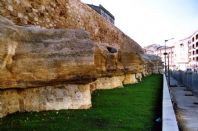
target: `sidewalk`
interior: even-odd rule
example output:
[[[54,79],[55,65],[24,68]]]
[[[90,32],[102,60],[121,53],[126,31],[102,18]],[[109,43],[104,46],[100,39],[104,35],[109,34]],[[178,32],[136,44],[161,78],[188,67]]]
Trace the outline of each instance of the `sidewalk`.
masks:
[[[177,119],[178,119],[179,126],[180,126],[182,131],[198,131],[198,97],[195,97],[191,91],[187,90],[187,88],[178,83],[175,79],[171,77],[170,80],[170,91],[172,99],[175,105]]]

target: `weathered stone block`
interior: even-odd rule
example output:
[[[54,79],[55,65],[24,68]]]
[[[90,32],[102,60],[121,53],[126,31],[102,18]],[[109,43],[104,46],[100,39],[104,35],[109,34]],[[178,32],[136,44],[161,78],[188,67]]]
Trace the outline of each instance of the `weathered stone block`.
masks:
[[[12,89],[2,90],[0,92],[0,117],[2,117],[8,114],[13,113],[19,111],[23,112],[24,111],[37,111],[50,110],[71,109],[87,109],[91,107],[91,97],[90,88],[89,84],[85,85],[63,85],[51,86],[35,88],[21,89]]]
[[[127,74],[126,73],[125,78],[123,82],[123,84],[133,84],[138,82],[135,76],[135,74]]]

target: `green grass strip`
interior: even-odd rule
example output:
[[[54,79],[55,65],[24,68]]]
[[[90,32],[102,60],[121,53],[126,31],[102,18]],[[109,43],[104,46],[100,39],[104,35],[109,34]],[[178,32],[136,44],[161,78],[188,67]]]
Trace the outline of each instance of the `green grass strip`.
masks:
[[[34,131],[101,131],[99,130],[108,131],[140,131],[159,130],[156,127],[155,120],[161,113],[162,77],[162,75],[152,75],[145,78],[139,83],[131,85],[127,85],[123,88],[119,88],[110,90],[99,90],[95,91],[92,95],[92,99],[93,107],[87,110],[66,110],[54,111],[38,112],[24,113],[16,113],[0,119],[0,131],[12,130],[29,131],[33,130]]]

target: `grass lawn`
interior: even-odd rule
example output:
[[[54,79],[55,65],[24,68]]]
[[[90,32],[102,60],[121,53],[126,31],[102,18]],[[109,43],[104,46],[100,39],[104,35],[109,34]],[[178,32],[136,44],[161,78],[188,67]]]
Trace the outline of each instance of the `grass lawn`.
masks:
[[[21,130],[29,131],[33,130],[35,131],[39,130],[40,131],[62,131],[60,130],[69,131],[73,130],[80,131],[92,131],[97,130],[120,131],[136,131],[161,130],[155,122],[155,119],[161,115],[161,109],[162,87],[162,75],[151,75],[151,76],[144,78],[140,83],[131,85],[126,85],[125,88],[119,88],[111,90],[96,90],[92,95],[93,108],[86,110],[65,110],[55,111],[23,113],[16,113],[8,116],[0,120],[0,131],[12,130],[16,130],[23,131]]]

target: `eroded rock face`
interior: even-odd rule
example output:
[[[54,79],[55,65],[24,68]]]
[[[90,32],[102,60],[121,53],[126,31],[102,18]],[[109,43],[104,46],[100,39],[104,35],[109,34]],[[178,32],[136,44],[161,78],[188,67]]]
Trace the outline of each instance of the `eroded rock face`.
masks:
[[[155,55],[146,54],[142,55],[142,56],[145,62],[144,67],[143,75],[148,75],[153,73],[156,74],[163,73],[163,63],[160,57]]]
[[[110,46],[106,44],[98,44],[91,41],[89,37],[88,33],[82,30],[75,30],[67,29],[69,30],[53,29],[42,29],[38,27],[32,26],[31,27],[17,26],[3,17],[0,17],[0,64],[1,68],[0,73],[0,89],[11,88],[24,88],[44,86],[62,84],[64,83],[69,84],[86,84],[94,81],[98,78],[103,77],[111,77],[124,75],[124,77],[131,76],[128,74],[133,74],[141,72],[143,66],[141,62],[141,58],[133,55],[128,48],[122,49],[116,46]],[[136,59],[137,63],[133,63]]]
[[[123,86],[123,84],[137,83],[134,72],[135,74],[137,69],[130,60],[131,56],[124,56],[131,53],[127,50],[123,50],[118,46],[111,46],[107,44],[98,44],[90,39],[89,35],[86,31],[80,30],[64,29],[45,29],[34,26],[18,26],[0,15],[0,93],[0,116],[1,116],[18,111],[36,111],[47,110],[70,109],[81,109],[79,108],[88,109],[91,105],[91,92],[96,89],[110,89]]]
[[[88,34],[82,30],[59,30],[61,29],[54,30],[44,29],[33,27],[21,27],[13,25],[12,22],[6,23],[4,18],[0,17],[0,57],[0,88],[18,88],[35,87],[61,83],[65,82],[68,83],[72,83],[78,81],[78,83],[83,83],[87,81],[81,81],[82,75],[88,81],[94,78],[95,71],[94,64],[94,44],[89,38]]]
[[[99,55],[95,61],[99,66],[101,61],[103,61],[107,64],[102,63],[101,65],[104,70],[114,70],[117,68],[124,68],[132,73],[138,72],[142,72],[143,68],[141,67],[143,62],[142,58],[141,58],[140,54],[144,54],[142,48],[134,41],[113,25],[105,20],[105,19],[87,5],[80,2],[80,0],[47,0],[43,1],[37,0],[32,1],[30,0],[17,0],[19,1],[11,0],[7,1],[5,0],[1,0],[1,4],[0,13],[3,16],[8,18],[18,25],[37,25],[42,27],[51,28],[61,29],[65,28],[74,29],[83,29],[90,33],[91,40],[93,40],[98,46],[96,50],[98,54],[102,54],[104,56]],[[118,66],[112,66],[109,62],[113,62]],[[115,52],[111,52],[112,48],[116,50]],[[107,48],[111,48],[110,50]]]
[[[144,57],[142,48],[133,40],[127,36],[113,25],[109,23],[93,10],[78,0],[47,0],[43,1],[37,0],[0,0],[0,88],[0,117],[18,111],[35,111],[48,110],[71,109],[88,109],[91,105],[91,92],[97,89],[110,89],[118,87],[123,87],[124,84],[128,84],[137,83],[143,76],[152,73],[155,62],[148,57]]]
[[[0,0],[0,14],[5,17],[11,20],[18,25],[38,25],[42,27],[51,28],[58,28],[83,29],[90,33],[91,39],[96,42],[101,43],[107,43],[110,45],[117,45],[124,46],[121,48],[127,48],[127,50],[133,49],[134,54],[137,53],[143,53],[142,48],[133,40],[127,36],[121,31],[113,25],[105,20],[105,19],[87,5],[80,2],[80,0],[33,0],[35,1],[29,0]]]

